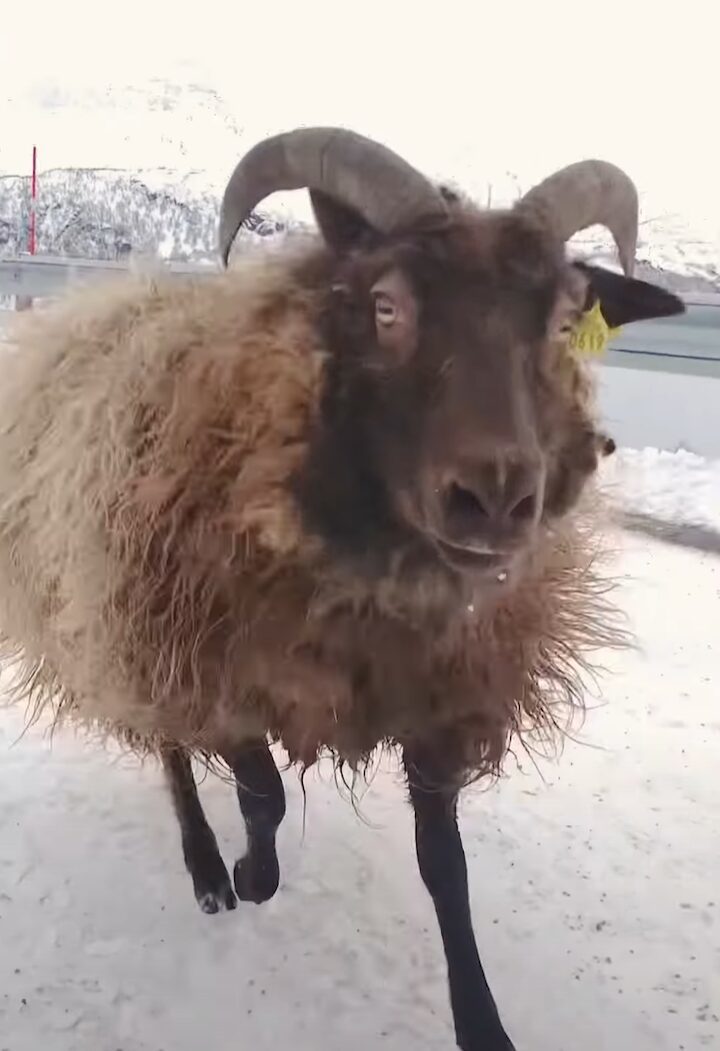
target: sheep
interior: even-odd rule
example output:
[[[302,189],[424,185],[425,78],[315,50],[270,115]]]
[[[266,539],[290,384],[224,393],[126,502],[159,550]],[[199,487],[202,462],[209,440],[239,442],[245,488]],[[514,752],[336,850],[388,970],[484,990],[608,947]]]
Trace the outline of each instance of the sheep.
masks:
[[[602,569],[602,508],[591,480],[612,443],[596,426],[592,376],[567,342],[587,310],[598,303],[609,326],[683,311],[678,297],[632,277],[638,222],[637,193],[629,177],[608,162],[581,161],[547,178],[507,210],[485,210],[431,182],[385,146],[343,129],[304,127],[261,141],[240,160],[224,191],[220,219],[221,272],[183,281],[144,274],[78,292],[20,325],[0,396],[0,658],[16,672],[7,700],[116,738],[161,760],[179,824],[185,862],[200,907],[208,914],[270,899],[280,885],[275,836],[286,809],[283,784],[270,748],[279,744],[302,772],[323,754],[359,773],[383,747],[400,752],[414,815],[419,873],[434,903],[444,948],[457,1046],[464,1051],[513,1049],[485,977],[473,932],[456,801],[465,784],[500,773],[514,741],[552,746],[581,702],[592,651],[625,644],[625,631]],[[238,233],[257,204],[275,191],[308,188],[319,232],[273,250],[230,258]],[[233,774],[247,835],[247,848],[230,878],[197,794],[191,763],[194,756]],[[613,233],[623,274],[567,259],[566,243],[575,232],[597,222]]]

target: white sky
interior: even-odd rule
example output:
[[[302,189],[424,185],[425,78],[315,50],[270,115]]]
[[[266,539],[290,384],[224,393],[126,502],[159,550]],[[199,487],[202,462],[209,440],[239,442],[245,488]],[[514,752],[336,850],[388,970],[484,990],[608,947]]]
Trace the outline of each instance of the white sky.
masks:
[[[244,4],[234,0],[201,0],[188,18],[178,0],[128,0],[107,6],[95,0],[37,0],[3,20],[0,71],[0,170],[26,170],[33,140],[39,139],[41,165],[149,165],[166,162],[156,122],[147,142],[138,123],[119,132],[105,110],[44,114],[37,105],[37,86],[56,85],[76,93],[124,84],[143,84],[152,76],[216,87],[249,139],[298,124],[338,123],[382,139],[432,175],[454,178],[470,189],[510,170],[526,184],[561,164],[590,155],[603,156],[625,167],[656,206],[678,211],[720,237],[720,154],[716,142],[720,46],[714,4],[689,0],[660,12],[657,0],[602,0],[602,4],[548,0],[532,3],[504,0],[496,5],[443,0],[419,13],[420,0],[363,0],[353,5],[315,0]],[[198,112],[183,158],[188,167],[213,169],[219,181],[249,142],[204,125]]]

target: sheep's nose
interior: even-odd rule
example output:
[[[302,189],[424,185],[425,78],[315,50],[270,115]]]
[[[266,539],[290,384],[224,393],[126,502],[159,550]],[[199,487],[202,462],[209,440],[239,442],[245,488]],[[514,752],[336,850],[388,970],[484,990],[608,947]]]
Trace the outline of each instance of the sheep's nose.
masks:
[[[538,520],[542,509],[543,489],[543,473],[539,465],[532,463],[503,464],[489,462],[455,472],[446,482],[443,492],[443,513],[446,537],[454,542],[471,545],[475,542],[501,542],[518,538]]]

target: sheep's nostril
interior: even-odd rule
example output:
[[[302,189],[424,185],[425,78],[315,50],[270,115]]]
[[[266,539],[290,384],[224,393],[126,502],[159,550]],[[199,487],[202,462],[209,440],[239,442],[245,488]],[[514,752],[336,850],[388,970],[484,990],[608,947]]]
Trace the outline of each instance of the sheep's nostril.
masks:
[[[517,504],[510,508],[508,513],[510,518],[519,521],[532,519],[535,516],[537,504],[537,499],[535,494],[530,494],[521,499]]]
[[[445,510],[448,517],[471,525],[478,520],[484,520],[488,518],[488,512],[477,495],[470,490],[453,481],[448,488],[445,495]]]
[[[522,465],[516,470],[498,478],[499,472],[477,470],[477,482],[467,483],[465,478],[449,481],[443,492],[443,512],[449,535],[457,540],[472,541],[519,534],[530,528],[541,510],[542,490],[539,478],[534,471]]]

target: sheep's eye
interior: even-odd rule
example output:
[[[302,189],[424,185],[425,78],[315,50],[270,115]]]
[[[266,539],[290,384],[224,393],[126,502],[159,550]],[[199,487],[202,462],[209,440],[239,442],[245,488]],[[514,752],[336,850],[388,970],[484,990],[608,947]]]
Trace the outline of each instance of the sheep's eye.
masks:
[[[375,296],[375,314],[377,322],[384,326],[389,326],[395,323],[397,319],[397,308],[395,303],[388,297],[382,294]]]

